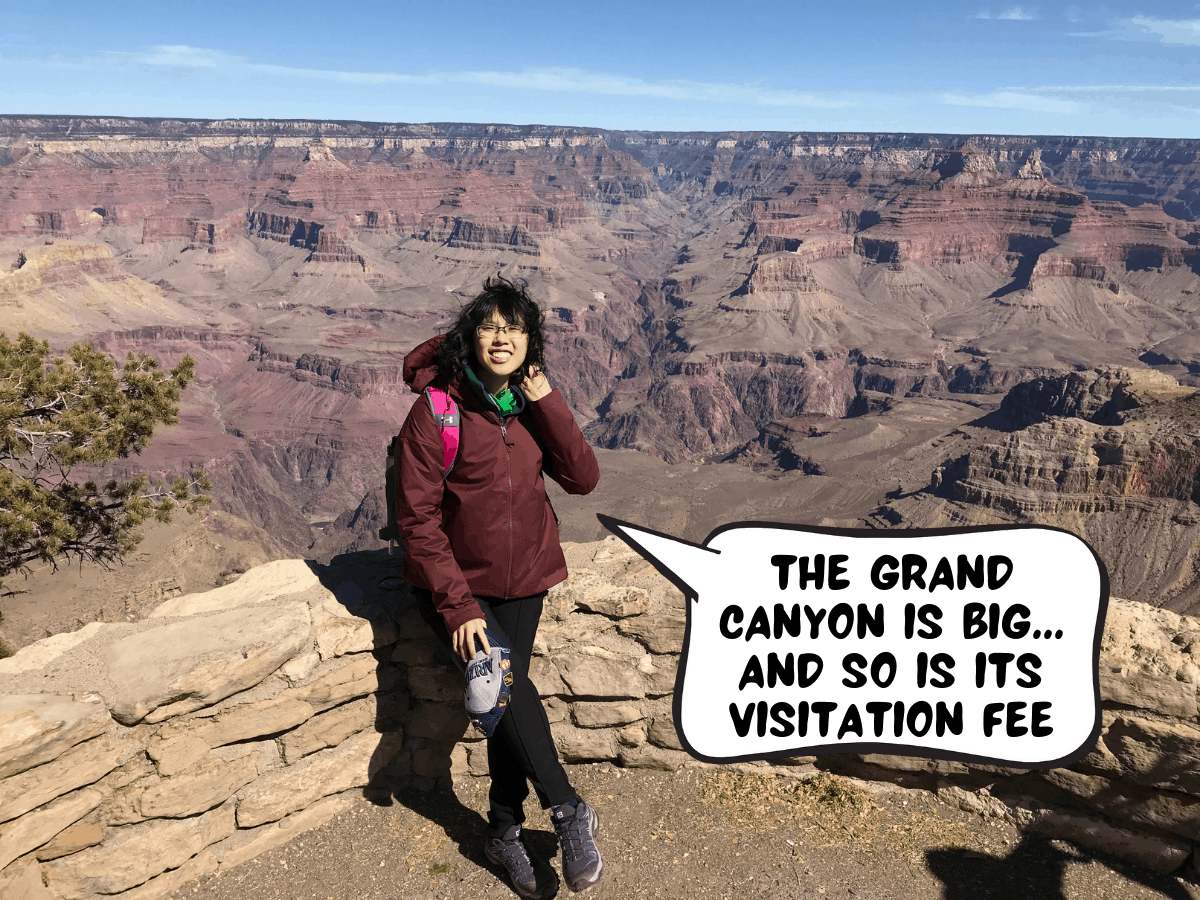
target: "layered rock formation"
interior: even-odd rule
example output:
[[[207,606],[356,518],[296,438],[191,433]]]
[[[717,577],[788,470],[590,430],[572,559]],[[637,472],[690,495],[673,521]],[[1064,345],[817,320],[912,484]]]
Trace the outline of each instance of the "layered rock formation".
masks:
[[[0,666],[0,886],[20,898],[166,897],[202,874],[228,870],[345,810],[357,797],[486,773],[486,752],[461,711],[461,678],[409,602],[386,555],[357,554],[316,572],[301,561],[280,561],[254,568],[226,588],[167,600],[140,624],[96,624],[31,645]],[[777,762],[799,778],[830,770],[936,789],[940,799],[986,815],[1002,816],[1166,872],[1183,864],[1200,835],[1195,815],[1200,782],[1196,766],[1200,622],[1134,603],[1112,601],[1099,662],[1105,726],[1094,751],[1072,768],[1027,773],[900,757],[799,757]],[[669,770],[696,763],[682,750],[672,724],[671,699],[684,630],[683,598],[642,559],[613,538],[600,543],[565,546],[574,574],[548,596],[531,674],[546,702],[559,752],[569,761],[602,760]]]
[[[1195,562],[1200,530],[1200,394],[1157,372],[1116,368],[1036,379],[1013,388],[1000,406],[1014,430],[987,441],[936,468],[928,489],[889,502],[881,515],[890,523],[916,527],[1012,522],[1058,525],[1085,537],[1107,564],[1115,593],[1190,614],[1200,609],[1200,587]]]
[[[1104,364],[1151,365],[1189,384],[1200,377],[1200,232],[1194,213],[1199,182],[1196,142],[1084,138],[845,134],[671,134],[528,126],[0,117],[0,296],[9,330],[28,329],[64,345],[85,335],[115,353],[141,349],[172,362],[188,351],[199,359],[199,383],[186,394],[181,429],[162,435],[136,465],[164,474],[198,461],[215,475],[217,506],[255,523],[296,552],[339,550],[327,524],[351,516],[382,483],[382,450],[412,403],[400,377],[402,354],[444,326],[454,309],[496,271],[526,279],[547,308],[550,376],[598,447],[639,450],[674,464],[724,457],[752,443],[791,467],[810,454],[780,455],[813,417],[842,418],[879,408],[878,397],[998,394],[1026,380]],[[366,546],[366,527],[347,541]]]

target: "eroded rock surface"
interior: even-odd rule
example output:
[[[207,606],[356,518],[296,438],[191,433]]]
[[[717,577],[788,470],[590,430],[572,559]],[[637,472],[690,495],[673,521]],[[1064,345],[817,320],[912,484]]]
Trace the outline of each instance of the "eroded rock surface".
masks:
[[[292,604],[280,607],[235,609],[209,616],[164,624],[119,640],[105,650],[108,673],[117,690],[113,716],[128,726],[150,716],[152,722],[208,706],[255,685],[291,658],[308,642],[311,623],[309,608],[304,604]]]
[[[1014,522],[1056,525],[1082,536],[1097,552],[1107,567],[1114,593],[1181,612],[1200,610],[1200,586],[1195,561],[1200,539],[1200,394],[1157,372],[1116,368],[1034,379],[1014,387],[1000,406],[1007,430],[977,443],[964,455],[944,461],[925,489],[888,502],[877,523],[918,527]]]
[[[340,813],[364,791],[427,789],[447,780],[487,774],[486,747],[461,710],[461,677],[404,593],[382,586],[395,561],[367,556],[350,572],[316,568],[317,586],[297,580],[294,592],[225,592],[244,602],[215,610],[200,598],[192,615],[90,629],[68,659],[35,645],[16,655],[21,664],[0,678],[0,711],[15,726],[0,733],[10,741],[8,769],[0,781],[0,885],[44,888],[44,898],[163,898],[202,875],[227,870]],[[821,768],[892,782],[896,777],[937,790],[940,800],[1169,871],[1183,863],[1200,837],[1197,700],[1200,683],[1200,622],[1171,611],[1113,598],[1110,604],[1099,660],[1104,729],[1091,753],[1074,767],[1040,772],[887,755],[795,757],[774,762],[792,775],[811,778]],[[682,595],[625,544],[613,539],[564,547],[574,577],[550,591],[530,674],[544,698],[558,752],[568,761],[609,760],[620,766],[670,770],[694,764],[674,727],[671,707],[686,612]],[[108,709],[129,705],[116,680],[98,685],[109,698],[15,692],[28,681],[66,686],[94,673],[112,649],[180,625],[229,628],[228,647],[239,648],[238,629],[265,612],[306,624],[304,634],[273,673],[241,678],[237,691],[220,699],[209,689],[204,707],[178,698],[160,706],[163,719],[110,717]],[[201,684],[211,658],[175,653],[158,671],[165,683]],[[316,611],[349,626],[342,636],[374,627],[372,643],[319,651],[324,628]],[[262,572],[247,578],[246,586],[262,583]]]

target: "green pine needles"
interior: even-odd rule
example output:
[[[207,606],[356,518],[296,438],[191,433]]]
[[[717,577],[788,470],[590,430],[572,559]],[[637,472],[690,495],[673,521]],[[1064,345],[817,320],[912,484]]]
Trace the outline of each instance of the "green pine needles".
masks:
[[[188,355],[174,368],[165,372],[151,355],[129,353],[120,369],[112,358],[88,345],[76,344],[62,357],[50,359],[50,344],[22,333],[15,342],[0,332],[0,579],[39,560],[56,566],[61,559],[85,559],[108,565],[130,552],[141,539],[136,529],[150,518],[167,523],[177,507],[192,513],[210,502],[211,483],[198,468],[167,483],[142,476],[123,482],[75,481],[69,476],[73,467],[93,469],[140,452],[150,443],[157,426],[178,423],[179,397],[194,376],[195,361]]]

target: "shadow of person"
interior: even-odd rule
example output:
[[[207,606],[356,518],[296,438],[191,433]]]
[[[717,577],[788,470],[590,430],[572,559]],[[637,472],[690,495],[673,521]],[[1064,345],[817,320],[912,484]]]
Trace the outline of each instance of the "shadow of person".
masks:
[[[463,708],[461,664],[418,611],[409,585],[400,577],[403,555],[384,550],[349,552],[333,557],[327,565],[309,561],[321,584],[329,590],[346,615],[367,620],[372,626],[371,648],[358,650],[356,656],[373,657],[377,689],[373,692],[375,713],[374,728],[381,738],[369,765],[370,779],[362,794],[376,805],[389,806],[396,802],[440,827],[464,857],[491,871],[497,870],[487,862],[482,849],[486,827],[483,816],[464,804],[452,789],[451,756],[467,730],[468,718]],[[553,830],[525,830],[527,845],[544,858],[553,858],[558,845]]]
[[[399,634],[398,621],[409,593],[409,587],[399,576],[403,557],[383,550],[349,552],[333,557],[327,565],[309,559],[308,564],[320,582],[334,597],[320,609],[314,608],[314,624],[319,625],[318,647],[324,667],[333,659],[339,660],[348,683],[330,688],[347,707],[353,703],[368,706],[379,741],[368,764],[369,780],[363,794],[370,799],[387,797],[391,784],[410,775],[411,765],[405,726],[411,714],[411,696],[403,669],[391,660]],[[369,623],[369,635],[363,633],[361,619]],[[367,724],[355,717],[356,725]],[[333,675],[335,683],[343,680]]]
[[[466,728],[467,718],[462,708],[462,682],[449,652],[444,650],[414,608],[411,586],[401,578],[403,555],[382,550],[352,551],[334,556],[327,565],[309,560],[309,565],[330,594],[313,610],[323,668],[337,666],[348,675],[329,674],[340,702],[361,704],[371,709],[379,740],[369,764],[370,780],[364,794],[371,801],[390,805],[392,789],[402,785],[427,790],[450,786],[451,754]]]
[[[1125,877],[1174,900],[1194,900],[1200,893],[1190,890],[1174,875],[1162,874],[1073,845],[1067,850],[1060,849],[1050,838],[1026,832],[1008,856],[997,857],[961,848],[948,848],[926,851],[926,861],[929,869],[945,886],[943,897],[947,900],[1010,900],[1014,898],[1035,898],[1039,900],[1066,900],[1064,884],[1068,864],[1075,862],[1096,862],[1116,871]]]
[[[397,802],[440,827],[463,855],[487,869],[488,865],[483,854],[484,825],[482,816],[462,803],[455,793],[447,787],[440,787],[430,791],[423,791],[410,786],[397,786],[393,795]]]
[[[483,852],[486,830],[485,817],[463,804],[453,791],[445,788],[423,791],[410,787],[399,787],[394,794],[397,802],[441,828],[462,856],[482,868],[495,873],[504,881],[504,870],[488,862]],[[557,838],[552,830],[524,827],[521,832],[529,850],[544,860],[553,859],[557,851]]]
[[[963,848],[949,848],[926,851],[926,862],[929,869],[945,885],[944,900],[982,900],[989,897],[1004,900],[1015,898],[1036,898],[1040,900],[1067,900],[1063,891],[1063,879],[1067,864],[1077,858],[1058,849],[1046,839],[1026,834],[1007,857],[996,857]]]

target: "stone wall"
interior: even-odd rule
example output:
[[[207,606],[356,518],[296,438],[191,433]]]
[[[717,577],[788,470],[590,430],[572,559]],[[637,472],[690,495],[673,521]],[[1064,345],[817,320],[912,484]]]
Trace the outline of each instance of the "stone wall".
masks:
[[[461,677],[414,609],[393,558],[379,552],[346,555],[324,568],[294,560],[269,563],[214,591],[167,600],[140,622],[96,624],[39,642],[0,662],[0,895],[7,900],[110,897],[162,898],[203,874],[229,869],[335,816],[363,796],[432,787],[486,773],[486,750],[461,711]],[[1200,837],[1200,730],[1196,724],[1200,621],[1115,599],[1110,606],[1101,662],[1105,730],[1093,753],[1071,769],[1031,772],[889,756],[795,757],[770,767],[801,778],[825,770],[934,790],[944,801],[1120,855],[1164,872],[1184,864]],[[680,749],[669,708],[685,621],[682,596],[624,544],[613,539],[566,547],[572,578],[549,594],[532,665],[563,759],[669,769],[698,764]]]

